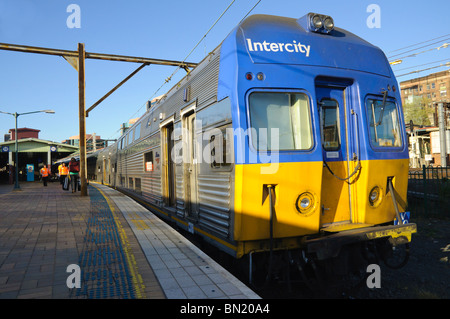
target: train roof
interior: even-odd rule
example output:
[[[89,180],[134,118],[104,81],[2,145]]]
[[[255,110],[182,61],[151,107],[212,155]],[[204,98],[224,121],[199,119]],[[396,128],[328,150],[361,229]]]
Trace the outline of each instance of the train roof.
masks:
[[[222,44],[222,52],[229,50],[237,52],[239,59],[250,59],[253,64],[283,64],[320,66],[354,70],[372,73],[388,77],[393,75],[388,61],[382,50],[348,31],[337,27],[328,33],[315,32],[307,29],[307,15],[299,19],[267,15],[253,15],[246,19],[231,32],[227,39]]]

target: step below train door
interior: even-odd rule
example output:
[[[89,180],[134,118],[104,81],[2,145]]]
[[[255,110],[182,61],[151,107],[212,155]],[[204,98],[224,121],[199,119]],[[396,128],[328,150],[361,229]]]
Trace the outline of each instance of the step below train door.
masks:
[[[322,229],[329,230],[343,226],[352,222],[352,207],[351,184],[348,177],[352,173],[353,167],[351,152],[351,148],[349,144],[350,137],[349,128],[349,107],[346,100],[346,87],[316,86],[316,95],[320,119],[323,160],[322,192],[321,195],[322,203],[320,224]]]

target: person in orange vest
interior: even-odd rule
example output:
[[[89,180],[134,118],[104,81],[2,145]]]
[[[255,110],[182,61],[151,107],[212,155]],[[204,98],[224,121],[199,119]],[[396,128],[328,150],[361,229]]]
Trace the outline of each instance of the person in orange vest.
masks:
[[[58,168],[58,176],[60,180],[60,184],[63,184],[63,181],[61,177],[61,171],[63,163],[59,165]]]
[[[40,175],[41,174],[44,186],[47,186],[47,181],[50,174],[50,172],[45,163],[43,167],[40,171]]]
[[[63,184],[65,179],[69,173],[69,168],[64,164],[66,163],[62,163],[60,169],[60,183]]]

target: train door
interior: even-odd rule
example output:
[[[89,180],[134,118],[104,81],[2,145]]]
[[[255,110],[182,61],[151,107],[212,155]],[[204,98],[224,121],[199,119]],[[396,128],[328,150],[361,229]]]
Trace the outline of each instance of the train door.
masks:
[[[107,169],[106,164],[106,159],[104,158],[103,157],[102,166],[103,164],[102,169],[102,184],[105,184],[107,179],[106,178]]]
[[[161,143],[163,159],[163,169],[162,173],[163,183],[163,199],[165,205],[171,207],[175,207],[176,200],[175,197],[175,163],[172,157],[172,151],[174,147],[173,132],[174,129],[173,122],[171,122],[161,128],[161,139],[162,143]]]
[[[319,110],[323,158],[324,163],[323,167],[322,188],[321,227],[331,229],[331,226],[336,226],[352,222],[352,206],[351,185],[349,175],[352,174],[353,167],[350,142],[349,117],[349,106],[346,99],[346,91],[345,87],[323,87],[316,87],[317,106]]]
[[[186,205],[188,217],[189,217],[197,221],[198,215],[197,182],[197,151],[196,136],[195,132],[196,128],[196,113],[191,113],[190,115],[186,116],[184,121],[185,129],[186,134],[184,144],[187,149],[184,153],[184,165],[185,173],[184,171],[185,183]]]

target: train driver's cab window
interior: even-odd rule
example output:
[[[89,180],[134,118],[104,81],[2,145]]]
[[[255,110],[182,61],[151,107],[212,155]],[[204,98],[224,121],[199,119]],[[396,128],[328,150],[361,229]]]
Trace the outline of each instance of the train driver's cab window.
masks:
[[[292,150],[308,150],[312,148],[313,144],[310,115],[310,109],[309,100],[306,94],[301,93],[271,92],[254,92],[249,97],[249,108],[251,135],[251,141],[254,149],[263,151]]]
[[[322,99],[320,102],[320,111],[321,129],[323,148],[327,151],[334,151],[339,149],[340,145],[339,119],[339,107],[337,101],[332,99]]]
[[[366,104],[366,109],[369,125],[370,142],[374,148],[393,147],[402,147],[401,131],[397,108],[395,103],[391,101],[386,101],[383,107],[383,100],[373,99],[367,99]]]

